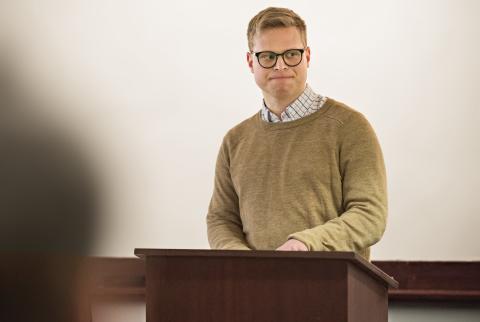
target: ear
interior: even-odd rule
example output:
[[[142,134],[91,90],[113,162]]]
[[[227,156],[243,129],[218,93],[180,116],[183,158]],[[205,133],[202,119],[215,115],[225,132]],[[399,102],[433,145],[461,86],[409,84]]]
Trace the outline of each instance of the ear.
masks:
[[[252,74],[254,72],[253,67],[253,54],[249,52],[248,51],[246,55],[247,61],[247,63],[249,68]]]
[[[305,55],[307,63],[307,67],[309,67],[310,59],[310,47],[307,46],[306,50],[305,51]]]

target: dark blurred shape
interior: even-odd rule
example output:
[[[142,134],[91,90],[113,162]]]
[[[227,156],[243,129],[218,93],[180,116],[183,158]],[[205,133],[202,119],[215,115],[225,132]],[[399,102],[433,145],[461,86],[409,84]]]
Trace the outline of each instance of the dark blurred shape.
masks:
[[[82,255],[88,254],[92,241],[93,226],[97,215],[97,188],[94,178],[80,150],[45,117],[40,112],[32,98],[23,95],[7,72],[5,59],[0,58],[0,321],[19,322],[42,321],[87,321],[86,312],[79,308],[82,296]]]

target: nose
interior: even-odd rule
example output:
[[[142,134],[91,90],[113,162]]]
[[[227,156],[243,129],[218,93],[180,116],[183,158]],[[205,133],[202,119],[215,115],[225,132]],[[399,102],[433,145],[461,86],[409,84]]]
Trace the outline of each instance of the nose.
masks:
[[[277,62],[276,63],[274,67],[275,70],[284,70],[288,68],[289,67],[285,64],[283,56],[278,56]]]

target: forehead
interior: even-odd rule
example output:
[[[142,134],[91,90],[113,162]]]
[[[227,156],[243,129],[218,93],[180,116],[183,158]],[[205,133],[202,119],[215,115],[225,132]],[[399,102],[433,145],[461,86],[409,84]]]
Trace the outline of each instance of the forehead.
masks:
[[[254,36],[253,41],[253,51],[257,52],[260,51],[270,51],[281,52],[287,49],[298,48],[303,48],[302,38],[299,30],[295,27],[283,27],[281,28],[274,28],[263,30],[259,32]]]

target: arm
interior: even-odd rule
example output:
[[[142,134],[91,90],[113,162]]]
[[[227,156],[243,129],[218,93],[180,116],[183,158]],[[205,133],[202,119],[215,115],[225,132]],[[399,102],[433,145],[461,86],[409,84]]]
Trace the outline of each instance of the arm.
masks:
[[[207,216],[207,226],[208,238],[211,248],[216,249],[230,249],[249,250],[245,237],[239,211],[239,202],[237,194],[234,188],[230,173],[230,164],[226,145],[224,139],[217,159],[215,173],[214,188],[213,195],[211,199]]]
[[[339,168],[342,180],[342,207],[345,211],[337,217],[319,226],[292,234],[288,237],[301,241],[311,250],[350,251],[359,251],[365,249],[379,241],[385,229],[387,213],[386,175],[382,153],[376,135],[367,120],[358,113],[354,113],[342,126],[339,132],[338,150]]]

